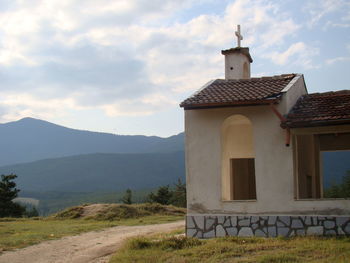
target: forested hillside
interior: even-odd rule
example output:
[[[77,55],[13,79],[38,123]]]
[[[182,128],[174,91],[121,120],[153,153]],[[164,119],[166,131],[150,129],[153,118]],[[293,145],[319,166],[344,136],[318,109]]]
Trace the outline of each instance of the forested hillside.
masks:
[[[184,145],[184,138],[183,133],[168,138],[164,138],[153,136],[139,136],[119,135],[71,129],[41,120],[30,118],[25,118],[18,121],[8,123],[0,124],[0,148],[3,149],[0,153],[0,166],[19,163],[30,162],[43,159],[94,153],[147,153],[166,152],[183,151]]]
[[[46,191],[79,192],[114,191],[124,190],[125,188],[138,189],[154,188],[158,186],[173,183],[180,178],[184,181],[185,175],[184,160],[184,156],[183,152],[176,152],[172,153],[125,154],[91,154],[43,160],[27,163],[0,167],[0,174],[5,174],[14,173],[18,175],[16,182],[19,188],[25,191]]]

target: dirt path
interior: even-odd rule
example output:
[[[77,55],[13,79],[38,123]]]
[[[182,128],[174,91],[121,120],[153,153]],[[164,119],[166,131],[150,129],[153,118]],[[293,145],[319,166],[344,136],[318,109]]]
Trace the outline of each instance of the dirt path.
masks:
[[[124,240],[130,237],[155,233],[170,231],[184,226],[184,220],[172,223],[141,226],[121,226],[109,228],[105,230],[89,232],[76,236],[65,237],[58,240],[46,241],[37,245],[32,246],[14,251],[6,252],[0,256],[0,263],[84,263],[103,263],[108,262],[109,258],[121,245]]]

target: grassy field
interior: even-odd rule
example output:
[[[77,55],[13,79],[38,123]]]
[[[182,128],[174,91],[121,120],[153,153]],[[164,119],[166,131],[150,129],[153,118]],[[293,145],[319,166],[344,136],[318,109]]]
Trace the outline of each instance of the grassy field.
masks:
[[[138,262],[158,262],[177,263],[206,262],[214,263],[251,262],[271,263],[286,262],[343,262],[345,263],[350,262],[350,238],[314,237],[276,238],[246,238],[230,237],[206,240],[200,240],[192,238],[168,236],[155,236],[150,238],[142,237],[134,238],[129,240],[122,249],[113,256],[109,263]]]
[[[17,248],[21,248],[47,240],[56,239],[64,236],[75,235],[84,232],[103,229],[109,227],[120,225],[142,225],[171,222],[184,219],[184,209],[168,206],[164,206],[148,204],[142,205],[102,205],[96,208],[97,205],[87,205],[70,208],[51,217],[46,218],[24,219],[16,219],[6,218],[0,219],[0,252]],[[90,209],[90,213],[87,217],[83,216],[85,212]]]

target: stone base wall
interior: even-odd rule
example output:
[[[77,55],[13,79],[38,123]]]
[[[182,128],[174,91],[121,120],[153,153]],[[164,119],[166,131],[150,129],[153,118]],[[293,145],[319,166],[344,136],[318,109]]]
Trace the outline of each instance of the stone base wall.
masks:
[[[251,236],[264,237],[275,237],[280,236],[289,237],[297,235],[299,236],[308,235],[345,235],[350,236],[350,216],[243,216],[221,215],[188,215],[186,218],[186,233],[188,237],[208,238],[228,236],[238,236],[247,237]]]

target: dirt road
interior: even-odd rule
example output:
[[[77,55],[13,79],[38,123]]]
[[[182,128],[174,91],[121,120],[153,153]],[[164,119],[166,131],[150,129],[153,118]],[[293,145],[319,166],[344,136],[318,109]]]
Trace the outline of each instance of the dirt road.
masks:
[[[103,263],[108,262],[109,258],[121,245],[124,240],[130,237],[170,231],[184,226],[184,220],[172,223],[141,226],[121,226],[105,229],[107,230],[89,232],[76,236],[65,237],[61,239],[57,240],[48,241],[32,246],[26,248],[4,253],[5,254],[0,255],[0,263]]]

